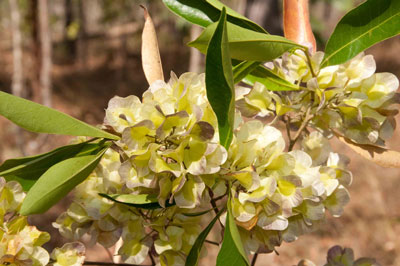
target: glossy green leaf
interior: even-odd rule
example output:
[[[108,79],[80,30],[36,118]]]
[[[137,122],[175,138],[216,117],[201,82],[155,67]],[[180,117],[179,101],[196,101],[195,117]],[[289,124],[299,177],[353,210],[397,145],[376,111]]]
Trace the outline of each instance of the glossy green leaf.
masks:
[[[110,195],[102,193],[99,193],[99,195],[117,203],[139,208],[148,209],[155,209],[162,208],[158,201],[158,197],[157,195],[147,194],[141,194],[137,195],[129,194],[114,194]],[[167,202],[166,203],[166,207],[170,207],[176,204],[171,204]]]
[[[243,246],[236,223],[230,209],[231,203],[230,197],[226,205],[228,205],[227,212],[223,242],[220,250],[217,257],[217,266],[225,266],[229,265],[242,266],[249,266],[248,259],[244,250]]]
[[[104,143],[93,143],[85,142],[82,143],[64,146],[43,154],[36,155],[34,156],[10,159],[4,162],[0,167],[0,176],[3,176],[8,181],[14,180],[20,182],[25,191],[29,190],[40,176],[52,166],[61,161],[73,157],[93,154],[104,147]]]
[[[281,36],[266,34],[249,30],[228,22],[227,25],[227,31],[230,54],[232,58],[240,60],[255,61],[270,61],[280,56],[285,52],[294,49],[304,49],[304,47]],[[217,27],[217,22],[207,27],[197,39],[187,44],[190,46],[196,48],[204,54],[208,51],[209,44],[211,45],[210,41]]]
[[[233,77],[231,61],[229,52],[227,31],[226,30],[226,12],[223,8],[220,19],[211,37],[209,49],[207,50],[206,61],[206,71],[205,75],[207,95],[209,101],[217,117],[220,142],[228,151],[233,135],[233,131],[235,107],[234,102],[235,97],[234,92]]]
[[[221,209],[218,213],[204,230],[200,233],[192,247],[187,257],[186,261],[185,266],[197,266],[201,250],[206,239],[211,230],[216,222],[220,216],[225,210],[226,209]]]
[[[65,196],[75,187],[86,179],[92,172],[98,164],[107,149],[106,147],[94,155],[89,155],[67,159],[56,164],[49,168],[39,179],[28,192],[24,201],[21,207],[20,214],[25,215],[43,213]]]
[[[264,85],[268,90],[275,91],[285,91],[298,90],[299,86],[291,83],[285,80],[274,73],[267,68],[263,66],[259,66],[253,71],[245,77],[242,81],[247,84],[253,86],[255,82],[258,82]]]
[[[240,63],[233,67],[233,74],[234,84],[238,83],[256,68],[260,65],[260,62],[250,61],[244,61]]]
[[[323,66],[335,65],[343,63],[349,60],[361,52],[373,45],[384,40],[400,34],[400,0],[368,0],[349,12],[341,19],[327,43],[325,50],[325,57],[323,61]]]
[[[232,23],[242,27],[250,29],[255,31],[267,33],[263,28],[254,22],[236,12],[220,2],[216,0],[203,0],[199,1],[187,0],[163,0],[164,4],[173,12],[188,21],[199,26],[206,27],[211,24],[219,20],[222,8],[225,7],[227,11],[227,20]]]
[[[119,137],[87,124],[70,116],[58,111],[33,102],[4,92],[0,92],[0,114],[19,126],[29,131],[40,133],[56,134],[78,136],[83,136],[103,138],[118,140]]]

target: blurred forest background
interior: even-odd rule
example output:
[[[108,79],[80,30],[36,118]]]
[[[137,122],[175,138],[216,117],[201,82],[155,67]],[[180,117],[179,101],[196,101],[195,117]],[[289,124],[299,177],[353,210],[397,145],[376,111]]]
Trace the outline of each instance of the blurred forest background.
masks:
[[[184,45],[199,35],[202,30],[173,15],[159,0],[1,0],[0,5],[0,90],[5,91],[50,106],[92,124],[102,124],[105,109],[110,98],[115,95],[124,96],[132,94],[140,96],[148,87],[141,66],[140,46],[143,21],[143,12],[139,4],[147,5],[156,25],[164,70],[167,79],[171,70],[178,74],[189,71],[202,72],[204,59],[202,55]],[[350,189],[351,201],[340,219],[329,217],[321,229],[292,243],[285,243],[277,250],[280,255],[268,254],[259,256],[257,265],[295,265],[302,258],[311,259],[321,266],[324,262],[328,248],[336,244],[353,248],[357,257],[364,256],[376,257],[382,265],[400,265],[400,192],[400,171],[396,169],[384,169],[354,155],[340,143],[332,142],[334,149],[347,154],[352,160],[350,167],[354,175],[354,181]],[[40,153],[68,143],[69,137],[38,135],[21,130],[0,116],[0,163],[9,158]],[[351,0],[311,0],[311,20],[320,51],[341,16],[361,1]],[[270,33],[282,35],[282,0],[225,0],[229,6],[265,27]],[[400,77],[400,40],[398,36],[366,51],[375,56],[379,72],[391,72]],[[52,240],[46,247],[60,246],[63,240],[50,224],[68,205],[68,198],[43,215],[31,217],[31,221],[41,229],[51,232]],[[108,252],[101,247],[96,246],[88,250],[88,260],[110,261]],[[213,265],[218,249],[208,246],[208,257],[203,259],[200,265]],[[400,151],[400,134],[396,130],[395,136],[387,145]]]

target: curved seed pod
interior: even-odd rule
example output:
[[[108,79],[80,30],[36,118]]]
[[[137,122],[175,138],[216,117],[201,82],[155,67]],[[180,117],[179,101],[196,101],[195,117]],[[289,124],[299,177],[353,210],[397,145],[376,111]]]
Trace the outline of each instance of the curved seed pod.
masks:
[[[160,54],[157,39],[155,28],[152,20],[148,12],[147,8],[141,5],[144,10],[144,14],[145,22],[142,35],[142,46],[141,50],[142,60],[142,65],[144,72],[146,78],[149,84],[151,84],[157,80],[164,80],[163,72]]]
[[[310,25],[308,4],[308,0],[283,0],[283,11],[284,36],[288,39],[305,46],[309,48],[310,53],[316,53],[316,41]]]

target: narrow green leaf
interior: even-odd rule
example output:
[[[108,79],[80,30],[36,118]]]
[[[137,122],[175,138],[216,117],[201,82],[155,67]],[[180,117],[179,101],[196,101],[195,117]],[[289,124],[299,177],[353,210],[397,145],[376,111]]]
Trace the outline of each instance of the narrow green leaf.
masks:
[[[25,191],[28,191],[40,176],[52,166],[57,163],[66,159],[77,156],[89,155],[95,153],[104,147],[104,143],[91,143],[86,142],[82,143],[64,146],[56,149],[52,151],[34,156],[11,159],[4,162],[0,167],[0,176],[3,176],[8,181],[14,180],[20,182]]]
[[[368,0],[349,12],[341,19],[327,43],[325,50],[325,57],[323,61],[323,66],[335,65],[343,63],[349,60],[361,52],[375,44],[384,40],[400,34],[400,0]]]
[[[56,134],[78,136],[83,136],[103,138],[117,140],[120,138],[83,122],[61,112],[13,95],[0,91],[0,114],[19,126],[29,131],[40,133]]]
[[[230,54],[232,58],[240,60],[253,61],[270,61],[280,56],[285,52],[294,49],[305,49],[304,47],[281,36],[266,34],[249,30],[228,22],[227,25],[227,31]],[[196,48],[203,53],[207,53],[210,41],[217,27],[218,23],[213,23],[205,29],[197,39],[187,44],[190,46]]]
[[[148,209],[156,209],[161,208],[163,207],[159,204],[157,195],[147,194],[141,194],[137,195],[129,194],[114,194],[110,195],[102,193],[99,193],[99,195],[117,203],[139,208]],[[166,201],[166,207],[170,207],[176,204],[170,204]]]
[[[182,215],[189,217],[195,217],[203,215],[215,209],[216,208],[212,208],[204,211],[189,213],[182,213]]]
[[[214,22],[218,21],[221,13],[222,8],[225,7],[228,15],[227,20],[232,23],[242,27],[250,29],[255,31],[267,33],[263,28],[254,22],[236,12],[220,2],[215,0],[204,0],[200,1],[186,0],[163,0],[164,4],[173,12],[188,21],[199,26],[206,27]]]
[[[217,257],[217,266],[235,265],[236,266],[249,266],[248,258],[245,253],[236,223],[230,209],[231,207],[231,202],[230,197],[227,203],[228,204],[226,220],[225,225],[224,237],[222,245]]]
[[[222,208],[218,213],[204,230],[200,233],[192,247],[187,257],[186,261],[185,266],[197,266],[198,264],[199,257],[203,244],[214,225],[218,219],[225,209],[226,208]]]
[[[27,194],[25,199],[22,204],[20,212],[22,215],[26,215],[42,213],[46,211],[55,204],[62,198],[68,194],[71,190],[86,179],[96,167],[107,149],[107,147],[95,154],[72,158],[62,161],[49,168],[39,179],[33,186]]]
[[[260,62],[250,61],[244,61],[233,67],[233,74],[234,84],[236,84],[241,81],[244,78],[256,68],[260,65]]]
[[[268,90],[275,91],[285,91],[298,90],[299,86],[291,83],[285,80],[274,73],[267,68],[263,66],[258,66],[257,68],[245,77],[242,81],[247,84],[251,86],[253,86],[255,82],[258,82],[264,85]]]
[[[206,1],[221,12],[223,8],[226,8],[227,16],[227,21],[228,21],[241,27],[253,30],[254,31],[265,33],[268,33],[265,29],[249,19],[230,8],[218,0],[206,0]]]
[[[233,77],[231,61],[228,44],[228,38],[226,28],[226,10],[223,8],[217,27],[212,35],[206,57],[206,73],[205,77],[206,81],[207,97],[216,115],[218,120],[220,143],[228,150],[233,136],[234,114],[235,110],[234,101],[235,98],[234,93]]]

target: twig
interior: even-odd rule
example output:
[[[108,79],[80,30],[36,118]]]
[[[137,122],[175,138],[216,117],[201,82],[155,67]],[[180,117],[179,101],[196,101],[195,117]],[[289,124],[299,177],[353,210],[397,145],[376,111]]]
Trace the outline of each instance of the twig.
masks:
[[[219,246],[220,244],[217,242],[209,240],[206,239],[205,242],[213,245]]]
[[[251,266],[255,266],[258,256],[259,253],[256,252],[253,256],[251,263]]]
[[[290,116],[287,116],[287,120],[282,117],[283,122],[285,123],[287,136],[289,140],[289,142],[293,142],[292,141],[290,130]]]
[[[154,266],[152,265],[143,265],[133,264],[121,263],[105,262],[88,261],[86,261],[82,264],[85,265],[91,265],[108,266]]]
[[[306,48],[305,53],[308,63],[311,73],[313,77],[317,77],[316,73],[314,71],[311,60],[309,53],[309,49],[307,49]]]
[[[290,142],[288,150],[291,151],[293,148],[295,144],[300,136],[302,132],[306,127],[307,126],[309,121],[314,117],[312,116],[314,115],[310,114],[311,108],[311,106],[307,109],[305,117],[300,127],[296,133],[294,137]]]
[[[149,256],[152,263],[152,266],[155,266],[156,264],[155,260],[152,254],[150,253],[152,252],[149,252]]]
[[[218,215],[219,211],[219,210],[214,199],[213,198],[213,193],[211,189],[209,188],[208,188],[211,199],[211,201],[210,202],[216,215]],[[221,221],[220,220],[219,218],[218,220],[222,228],[224,228],[224,227]]]
[[[104,247],[104,248],[110,259],[110,260],[114,262],[114,258],[113,255],[108,248]]]

